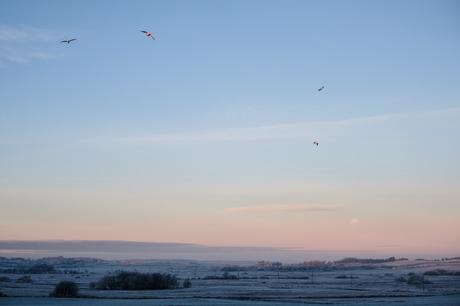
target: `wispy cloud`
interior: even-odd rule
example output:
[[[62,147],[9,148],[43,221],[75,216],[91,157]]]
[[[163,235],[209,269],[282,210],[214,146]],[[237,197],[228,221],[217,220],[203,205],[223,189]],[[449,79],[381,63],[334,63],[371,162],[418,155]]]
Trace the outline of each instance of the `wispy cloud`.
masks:
[[[263,213],[286,212],[317,212],[334,211],[338,210],[342,208],[342,206],[332,205],[318,205],[296,204],[285,204],[283,205],[260,205],[244,206],[230,207],[225,209],[225,212],[232,213]]]
[[[10,50],[0,48],[0,61],[14,63],[27,63],[34,60],[46,60],[58,57],[57,55],[49,52],[41,51],[32,51],[13,49],[8,49]]]
[[[46,43],[58,41],[58,34],[53,31],[28,27],[15,27],[4,25],[0,25],[0,63],[25,63],[37,60],[45,60],[55,58],[56,54],[54,52],[50,52],[50,49]]]
[[[0,43],[21,43],[40,42],[44,42],[51,41],[56,39],[56,34],[48,30],[41,29],[28,27],[15,27],[4,25],[0,25]]]
[[[115,142],[133,144],[145,144],[161,142],[196,141],[237,141],[274,139],[305,139],[305,136],[314,131],[335,129],[356,126],[383,123],[390,120],[398,120],[419,119],[437,117],[449,115],[460,116],[460,106],[452,108],[424,111],[393,113],[352,118],[348,119],[328,120],[287,124],[280,124],[252,127],[226,129],[211,131],[190,132],[178,133],[155,134],[147,136],[122,137],[114,140]]]

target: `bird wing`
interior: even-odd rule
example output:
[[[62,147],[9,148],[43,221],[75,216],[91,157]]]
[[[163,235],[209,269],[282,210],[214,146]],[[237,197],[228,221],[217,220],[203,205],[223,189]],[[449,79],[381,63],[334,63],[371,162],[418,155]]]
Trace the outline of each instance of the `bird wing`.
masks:
[[[149,32],[145,31],[140,31],[143,33],[147,34]]]
[[[72,39],[68,40],[68,42],[71,42],[76,40],[78,39]]]
[[[69,42],[67,40],[62,40],[61,43]]]

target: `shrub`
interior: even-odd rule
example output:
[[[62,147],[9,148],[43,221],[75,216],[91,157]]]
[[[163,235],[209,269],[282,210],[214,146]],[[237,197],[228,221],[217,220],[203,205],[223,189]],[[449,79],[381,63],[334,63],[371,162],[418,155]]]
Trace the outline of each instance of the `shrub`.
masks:
[[[60,298],[74,298],[78,296],[78,292],[79,288],[78,288],[77,284],[71,281],[61,281],[55,286],[54,290],[50,294],[50,296]]]
[[[430,281],[426,279],[422,276],[417,274],[410,274],[407,279],[407,284],[417,286],[421,286],[424,284],[431,284],[431,281]]]
[[[396,279],[396,281],[400,282],[404,282],[410,285],[413,285],[419,287],[424,285],[425,284],[431,284],[432,282],[426,279],[425,279],[423,275],[419,275],[414,273],[409,273],[407,276],[407,277],[402,276]]]
[[[185,288],[191,288],[192,286],[191,280],[188,278],[186,278],[183,282],[183,283],[182,287]]]
[[[0,276],[0,282],[11,282],[11,279],[8,277],[4,276]]]
[[[27,275],[26,275],[24,276],[23,276],[17,279],[16,282],[17,283],[32,283],[33,281],[31,277]]]
[[[223,277],[222,275],[222,279],[229,280],[235,280],[239,279],[237,275],[231,274],[227,272],[224,272]]]
[[[460,276],[460,271],[451,271],[443,269],[434,269],[436,270],[431,270],[424,272],[424,275],[439,276]]]
[[[147,274],[149,273],[131,272],[127,272],[121,271],[114,275],[105,276],[94,284],[89,286],[93,288],[103,290],[154,290],[175,289],[179,288],[179,284],[178,280],[174,275],[157,273]]]
[[[206,276],[202,279],[209,280],[237,280],[240,278],[237,275],[231,274],[227,272],[225,272],[221,275],[223,276]]]
[[[397,278],[396,281],[401,282],[407,282],[407,279],[405,277],[401,276]]]
[[[337,276],[334,278],[341,279],[356,279],[360,278],[358,276],[348,275],[342,274]]]

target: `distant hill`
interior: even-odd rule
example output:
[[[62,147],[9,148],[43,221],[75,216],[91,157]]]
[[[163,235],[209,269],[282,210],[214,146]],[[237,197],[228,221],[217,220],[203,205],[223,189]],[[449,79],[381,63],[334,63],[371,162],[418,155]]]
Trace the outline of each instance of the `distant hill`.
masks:
[[[380,254],[376,252],[368,251],[351,252],[320,250],[298,250],[268,247],[244,247],[222,246],[210,246],[195,244],[179,243],[136,242],[128,241],[0,241],[0,256],[34,258],[61,256],[70,257],[88,257],[104,259],[141,259],[196,260],[219,261],[239,261],[254,262],[262,260],[277,261],[296,263],[311,260],[337,260],[344,257],[379,258],[392,256],[395,254]]]
[[[288,261],[295,261],[304,259],[312,256],[311,252],[305,251],[294,251],[276,248],[264,247],[221,247],[207,246],[195,244],[178,243],[135,242],[127,241],[0,241],[0,256],[19,257],[27,257],[34,258],[50,256],[85,257],[93,257],[105,259],[183,259],[206,260],[217,260],[256,261],[262,259],[271,259],[282,258]]]

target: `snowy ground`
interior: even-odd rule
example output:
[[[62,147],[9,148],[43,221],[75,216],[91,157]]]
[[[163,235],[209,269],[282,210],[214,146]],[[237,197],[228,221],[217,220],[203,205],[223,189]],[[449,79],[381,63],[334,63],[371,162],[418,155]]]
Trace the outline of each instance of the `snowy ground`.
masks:
[[[334,305],[347,306],[356,305],[360,306],[387,305],[403,306],[407,305],[442,306],[456,306],[460,305],[460,295],[446,296],[417,297],[407,298],[383,298],[361,299],[354,299],[350,300],[344,299],[325,299],[300,302],[272,302],[250,301],[242,301],[219,299],[162,299],[156,300],[142,299],[136,300],[128,299],[68,299],[38,298],[0,298],[0,305],[5,306],[15,305],[28,306],[88,306],[184,306],[212,305],[219,306],[272,306],[279,305],[288,306],[311,305]]]
[[[21,274],[0,274],[9,278],[9,282],[0,282],[0,290],[9,296],[0,300],[0,305],[67,305],[71,306],[84,305],[109,305],[113,306],[136,305],[142,306],[147,305],[157,306],[172,305],[249,305],[257,306],[292,305],[386,305],[460,305],[460,276],[425,276],[432,284],[426,284],[424,288],[410,285],[396,281],[399,276],[404,276],[411,272],[420,274],[426,271],[440,268],[451,271],[460,271],[460,261],[444,262],[424,261],[379,265],[372,269],[357,267],[348,267],[343,270],[317,272],[299,271],[284,272],[270,271],[243,271],[230,273],[239,276],[238,280],[212,279],[205,279],[206,276],[221,276],[224,263],[189,261],[156,261],[101,264],[78,267],[80,274],[32,274],[33,283],[15,283]],[[153,291],[102,291],[89,288],[89,283],[98,279],[110,272],[119,270],[135,270],[145,272],[165,272],[174,274],[181,278],[192,278],[192,288],[184,289]],[[80,295],[92,298],[69,299],[56,299],[47,297],[59,280],[72,280],[80,286]]]

